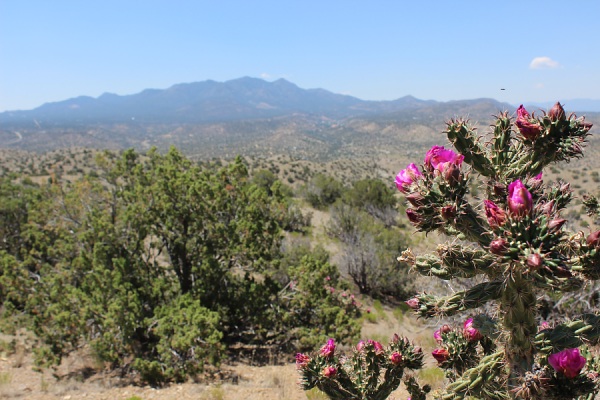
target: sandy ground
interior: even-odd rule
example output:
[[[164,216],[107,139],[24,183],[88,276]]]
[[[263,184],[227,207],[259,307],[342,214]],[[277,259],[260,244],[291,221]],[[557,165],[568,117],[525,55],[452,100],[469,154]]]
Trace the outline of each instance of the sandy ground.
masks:
[[[12,336],[0,334],[0,342],[5,344],[15,340],[17,345],[10,351],[0,349],[0,399],[39,400],[189,400],[314,400],[327,399],[324,395],[317,391],[305,392],[298,386],[299,376],[293,363],[286,363],[279,365],[255,366],[242,363],[221,365],[219,377],[199,382],[191,382],[160,388],[136,385],[111,373],[102,372],[90,373],[99,370],[92,358],[81,352],[66,359],[56,371],[46,370],[39,372],[34,371],[31,350],[34,341],[31,334],[21,332],[16,336]],[[412,340],[419,337],[423,340],[423,333],[430,336],[426,328],[415,323],[408,317],[401,323],[388,314],[374,323],[366,323],[363,327],[363,338],[373,337],[383,341],[385,337],[391,337],[394,332],[402,332],[401,327]],[[401,387],[388,400],[404,400],[409,396]]]

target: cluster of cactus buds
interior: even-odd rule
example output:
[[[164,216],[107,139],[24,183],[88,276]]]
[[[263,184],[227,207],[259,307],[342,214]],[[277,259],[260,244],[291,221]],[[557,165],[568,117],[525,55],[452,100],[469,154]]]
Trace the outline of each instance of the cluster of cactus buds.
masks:
[[[592,125],[572,114],[568,116],[560,103],[537,118],[521,106],[514,121],[506,112],[499,115],[488,138],[484,140],[465,119],[450,120],[445,131],[455,151],[437,145],[428,151],[421,166],[411,164],[396,176],[396,185],[408,201],[407,216],[415,229],[425,232],[438,231],[463,240],[439,246],[437,254],[415,256],[409,249],[400,258],[412,264],[419,273],[444,279],[482,277],[476,285],[443,298],[421,293],[406,302],[421,317],[449,316],[493,303],[498,307],[497,318],[480,315],[468,320],[460,331],[444,326],[435,335],[441,346],[432,354],[451,380],[442,399],[455,399],[468,397],[485,398],[565,399],[592,396],[600,390],[596,371],[599,362],[586,351],[586,345],[597,343],[600,330],[600,317],[590,315],[540,331],[537,299],[540,294],[578,290],[589,281],[600,279],[600,231],[576,234],[567,233],[567,220],[561,216],[573,197],[569,184],[562,182],[545,184],[542,172],[548,164],[580,157]],[[468,195],[470,181],[477,177],[486,190],[483,200]],[[586,198],[588,209],[597,209],[597,199]]]
[[[415,347],[408,339],[394,335],[388,346],[384,347],[381,343],[373,340],[360,341],[349,355],[337,355],[335,341],[331,338],[320,350],[316,355],[311,356],[300,353],[296,355],[296,365],[301,377],[301,386],[305,391],[317,387],[331,399],[382,400],[387,398],[392,392],[396,390],[402,381],[405,369],[416,370],[423,366],[423,353],[420,347]],[[429,386],[420,387],[413,376],[406,376],[404,380],[412,400],[424,400],[426,395],[430,390]]]

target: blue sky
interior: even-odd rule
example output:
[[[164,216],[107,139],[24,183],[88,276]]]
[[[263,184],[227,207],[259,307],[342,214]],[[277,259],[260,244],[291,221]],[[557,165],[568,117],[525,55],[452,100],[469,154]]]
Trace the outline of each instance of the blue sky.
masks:
[[[501,1],[301,0],[194,0],[0,0],[0,110],[32,109],[45,103],[83,95],[95,97],[107,92],[123,95],[136,93],[146,88],[166,88],[178,83],[212,80],[225,81],[245,76],[260,77],[270,81],[283,77],[303,88],[321,88],[370,100],[392,100],[409,94],[421,99],[447,100],[490,97],[516,104],[533,101],[563,101],[576,98],[600,98],[600,1]]]

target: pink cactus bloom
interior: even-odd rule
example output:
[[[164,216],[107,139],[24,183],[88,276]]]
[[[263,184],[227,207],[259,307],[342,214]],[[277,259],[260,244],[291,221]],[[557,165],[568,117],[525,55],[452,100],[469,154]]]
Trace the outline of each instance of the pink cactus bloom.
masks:
[[[509,185],[508,190],[508,206],[509,210],[513,217],[523,217],[528,214],[532,210],[533,206],[533,201],[531,193],[527,189],[520,180],[516,180]]]
[[[434,332],[433,336],[437,343],[441,344],[443,340],[442,339],[440,329],[439,329]]]
[[[320,354],[323,356],[328,358],[333,356],[335,351],[335,340],[330,338],[327,342],[320,350]]]
[[[357,351],[360,352],[363,350],[366,343],[362,340],[360,340],[357,345],[356,348]]]
[[[499,207],[493,202],[489,200],[484,200],[484,204],[486,216],[489,224],[491,228],[496,228],[503,225],[506,220],[506,214],[504,210]]]
[[[327,378],[331,378],[335,376],[337,373],[337,368],[333,366],[328,366],[323,369],[322,374],[324,376]]]
[[[414,297],[405,302],[411,309],[415,310],[419,308],[419,302],[418,298]]]
[[[403,358],[401,354],[397,352],[393,352],[390,356],[389,358],[391,363],[395,365],[399,365],[402,362]]]
[[[432,351],[432,355],[436,360],[439,364],[441,364],[447,360],[449,356],[449,353],[447,349],[441,348],[437,348]]]
[[[469,318],[464,322],[463,327],[463,333],[465,337],[469,341],[476,341],[481,339],[482,337],[481,333],[473,326],[473,318]]]
[[[572,379],[577,376],[586,364],[586,358],[581,355],[578,348],[572,348],[563,350],[557,353],[551,354],[548,358],[549,363],[556,371],[561,372],[568,378]]]
[[[400,192],[405,193],[407,192],[409,186],[417,180],[422,174],[414,163],[412,163],[407,166],[407,168],[402,170],[396,175],[395,182],[396,186]]]
[[[302,369],[307,366],[310,360],[310,358],[308,355],[301,353],[297,353],[295,359],[296,357],[296,366],[298,369]]]
[[[380,355],[384,353],[384,350],[382,344],[374,340],[369,339],[368,341],[373,347],[376,355]]]
[[[529,114],[521,104],[517,111],[517,119],[515,124],[525,139],[532,141],[538,137],[541,132],[541,127],[538,121],[531,122],[531,118]]]
[[[459,155],[450,149],[446,149],[442,146],[434,146],[426,153],[425,160],[425,166],[431,171],[437,171],[442,174],[446,168],[451,164],[453,164],[458,167],[460,167],[463,161],[464,157],[463,155]]]

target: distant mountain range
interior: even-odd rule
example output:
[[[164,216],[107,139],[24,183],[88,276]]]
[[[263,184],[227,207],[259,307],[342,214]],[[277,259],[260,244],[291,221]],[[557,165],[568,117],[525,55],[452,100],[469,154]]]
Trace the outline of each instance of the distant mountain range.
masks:
[[[383,151],[389,151],[393,146],[403,150],[406,144],[422,146],[439,140],[439,133],[447,119],[457,116],[468,116],[471,120],[488,122],[490,116],[505,110],[514,113],[517,106],[490,99],[477,99],[443,102],[419,99],[407,96],[391,101],[367,101],[346,95],[336,94],[323,89],[303,89],[284,79],[270,82],[255,78],[245,77],[225,82],[208,81],[175,85],[165,90],[150,89],[131,95],[104,94],[97,98],[83,96],[58,102],[48,103],[32,110],[0,112],[0,147],[40,151],[73,146],[119,149],[133,147],[143,150],[155,145],[160,148],[175,145],[201,157],[226,155],[232,153],[248,153],[301,151],[303,157],[328,156],[335,152],[356,152],[378,144]],[[572,112],[584,103],[573,100],[565,108]]]
[[[134,120],[143,123],[201,123],[270,118],[296,114],[317,115],[333,118],[343,118],[365,116],[411,110],[438,104],[440,102],[419,100],[409,95],[393,101],[366,101],[350,96],[337,94],[321,89],[303,89],[283,79],[272,82],[268,82],[260,79],[246,77],[221,83],[213,81],[179,84],[163,90],[147,89],[137,94],[121,96],[107,93],[97,98],[83,96],[58,102],[48,103],[30,111],[12,111],[0,113],[0,123],[7,126],[36,123],[70,125],[75,124],[122,123]],[[499,108],[507,108],[511,105],[498,104]]]

